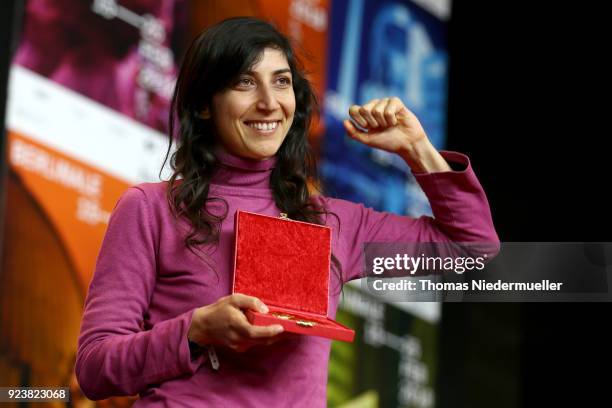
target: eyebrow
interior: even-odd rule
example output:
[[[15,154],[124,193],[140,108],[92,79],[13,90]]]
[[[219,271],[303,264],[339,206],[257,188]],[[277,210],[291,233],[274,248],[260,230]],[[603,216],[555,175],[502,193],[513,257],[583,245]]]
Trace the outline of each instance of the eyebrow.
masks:
[[[290,68],[282,68],[284,69],[280,69],[273,71],[272,75],[276,75],[288,72],[291,72]],[[245,74],[252,75],[256,75],[257,73],[253,71],[249,70],[250,71],[245,72]]]

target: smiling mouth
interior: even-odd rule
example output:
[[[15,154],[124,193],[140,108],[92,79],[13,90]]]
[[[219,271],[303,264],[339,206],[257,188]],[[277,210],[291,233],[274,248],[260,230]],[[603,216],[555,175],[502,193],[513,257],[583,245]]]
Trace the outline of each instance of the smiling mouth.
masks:
[[[280,121],[246,121],[245,124],[252,129],[259,133],[270,134],[274,132],[280,125]]]

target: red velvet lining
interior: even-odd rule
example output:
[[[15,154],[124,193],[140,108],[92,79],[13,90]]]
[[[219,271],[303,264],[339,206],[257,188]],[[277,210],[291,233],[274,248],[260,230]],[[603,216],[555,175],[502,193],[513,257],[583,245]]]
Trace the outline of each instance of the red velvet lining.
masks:
[[[329,227],[266,216],[238,210],[236,222],[236,237],[234,283],[234,292],[241,293],[257,297],[270,306],[274,306],[327,316],[328,303],[331,229]]]

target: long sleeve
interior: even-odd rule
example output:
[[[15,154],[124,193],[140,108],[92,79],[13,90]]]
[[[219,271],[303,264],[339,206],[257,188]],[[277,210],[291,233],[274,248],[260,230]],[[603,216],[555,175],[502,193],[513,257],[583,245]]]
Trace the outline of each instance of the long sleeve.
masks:
[[[79,383],[85,395],[92,399],[101,399],[118,395],[131,395],[144,390],[148,384],[159,383],[179,376],[193,374],[204,358],[191,361],[188,345],[187,334],[191,321],[193,310],[186,310],[175,317],[158,323],[148,330],[144,330],[144,323],[151,298],[155,288],[159,237],[155,222],[151,219],[145,192],[138,188],[130,188],[122,197],[113,212],[101,249],[85,303],[75,369]]]
[[[345,281],[364,277],[363,244],[370,242],[412,242],[439,243],[443,242],[466,243],[478,243],[493,257],[499,249],[499,239],[494,227],[487,198],[478,180],[471,167],[468,157],[460,153],[443,151],[442,156],[454,167],[462,170],[435,173],[415,174],[415,178],[423,190],[431,205],[433,216],[422,216],[417,218],[382,212],[343,200],[329,199],[327,207],[339,217],[339,251],[346,253],[348,262],[342,266]]]

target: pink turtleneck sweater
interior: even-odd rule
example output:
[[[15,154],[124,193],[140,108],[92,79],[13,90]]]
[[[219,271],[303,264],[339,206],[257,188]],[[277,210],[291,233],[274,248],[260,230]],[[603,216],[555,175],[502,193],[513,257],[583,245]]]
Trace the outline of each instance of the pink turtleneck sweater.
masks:
[[[207,252],[214,269],[184,247],[184,232],[188,227],[184,221],[177,222],[172,216],[166,198],[166,183],[142,184],[131,188],[122,196],[112,214],[86,299],[77,353],[76,372],[82,390],[90,399],[103,399],[111,396],[141,394],[134,407],[286,407],[326,407],[326,390],[330,340],[309,336],[301,336],[265,347],[255,347],[242,354],[218,347],[219,370],[213,370],[207,356],[203,355],[192,361],[188,347],[187,334],[194,309],[212,303],[231,292],[232,277],[233,215],[237,209],[276,216],[280,213],[272,198],[268,180],[276,159],[257,162],[223,154],[219,158],[222,164],[210,188],[210,196],[224,197],[228,204],[228,215],[222,223],[219,244]],[[333,228],[332,251],[341,263],[345,282],[363,275],[362,243],[410,241],[498,242],[487,200],[466,156],[452,152],[442,152],[443,157],[455,167],[464,167],[461,171],[414,175],[431,203],[434,217],[413,218],[374,211],[361,205],[337,199],[322,198],[329,210],[340,218],[340,230],[334,217],[328,217],[328,224]],[[339,292],[331,289],[328,315],[335,318]]]

